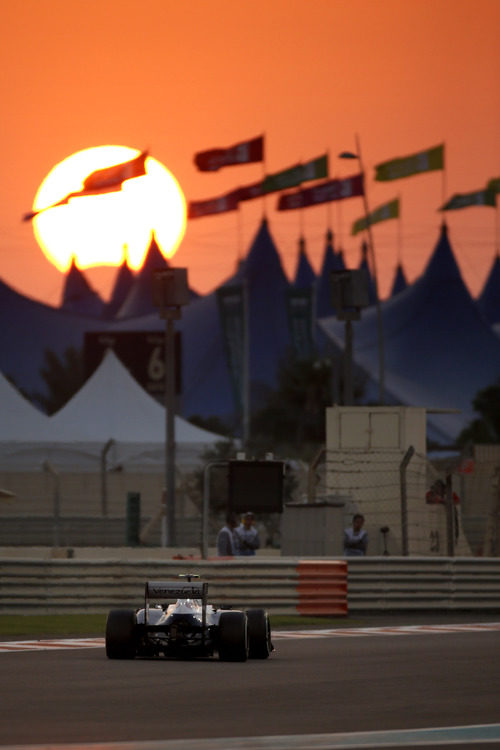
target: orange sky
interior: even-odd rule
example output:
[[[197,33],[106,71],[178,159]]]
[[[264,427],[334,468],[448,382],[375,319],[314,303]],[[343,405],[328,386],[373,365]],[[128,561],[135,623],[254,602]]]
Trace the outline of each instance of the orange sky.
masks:
[[[271,173],[330,151],[330,177],[351,175],[356,163],[337,160],[339,151],[353,148],[358,132],[367,175],[368,200],[371,208],[400,195],[403,218],[373,227],[381,296],[387,295],[398,259],[398,234],[402,264],[410,282],[421,272],[438,237],[443,183],[440,171],[387,183],[373,182],[374,164],[446,142],[446,195],[480,189],[491,177],[500,177],[500,44],[500,2],[493,0],[195,0],[24,0],[18,3],[3,3],[0,12],[1,130],[0,277],[23,294],[58,306],[64,277],[42,256],[29,223],[20,222],[43,179],[53,166],[77,150],[109,143],[147,149],[174,173],[189,200],[207,199],[263,177],[262,164],[226,168],[217,173],[199,173],[193,163],[194,152],[230,144],[266,133],[266,171]],[[260,200],[245,203],[238,213],[192,220],[174,263],[188,268],[190,286],[205,294],[230,275],[257,230],[265,203]],[[330,220],[351,267],[359,264],[360,236],[350,237],[350,224],[364,213],[361,198],[280,214],[274,210],[278,195],[268,195],[264,207],[288,277],[295,273],[299,232],[303,231],[311,264],[318,271],[324,249],[324,233]],[[471,208],[447,213],[451,241],[470,292],[479,293],[495,256],[495,208]],[[87,279],[107,298],[116,269],[86,270]]]

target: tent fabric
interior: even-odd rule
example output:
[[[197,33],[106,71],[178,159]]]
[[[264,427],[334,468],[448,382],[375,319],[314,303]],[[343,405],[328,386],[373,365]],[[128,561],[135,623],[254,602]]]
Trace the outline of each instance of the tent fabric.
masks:
[[[395,272],[393,281],[390,292],[389,297],[393,297],[394,296],[402,291],[407,288],[408,284],[402,265],[398,262]]]
[[[495,258],[482,290],[477,300],[479,308],[484,317],[491,326],[500,322],[500,258],[498,253]]]
[[[449,241],[446,225],[443,225],[438,242],[422,276],[405,290],[382,304],[382,325],[384,345],[385,383],[387,394],[391,400],[405,405],[458,410],[459,414],[429,415],[429,422],[440,432],[443,440],[453,441],[464,427],[476,417],[471,403],[478,391],[496,381],[500,368],[500,342],[482,316],[464,284]],[[363,311],[361,320],[353,325],[353,357],[356,363],[374,378],[378,372],[378,338],[377,315],[374,307]],[[321,328],[330,339],[343,348],[344,335],[342,323],[331,317],[319,322]]]
[[[80,315],[98,318],[102,316],[105,305],[98,293],[92,288],[82,271],[76,267],[74,259],[66,276],[63,289],[62,303],[59,309]]]
[[[334,312],[332,302],[331,279],[330,281],[331,271],[338,271],[345,270],[345,266],[342,251],[335,252],[334,247],[334,239],[332,230],[327,230],[325,249],[317,282],[316,305],[316,314],[318,319],[332,315]]]
[[[368,260],[368,244],[363,240],[361,247],[361,257],[359,265],[359,270],[363,270],[366,271],[368,278],[368,286],[369,306],[375,305],[377,301],[377,294],[375,286],[375,282],[372,274],[370,268]]]
[[[126,261],[124,261],[117,272],[114,282],[112,291],[109,300],[105,306],[103,316],[108,319],[112,319],[123,304],[133,284],[135,276],[133,272],[129,267]]]
[[[316,275],[308,259],[304,237],[300,237],[299,242],[299,246],[297,267],[293,284],[294,288],[299,289],[307,289],[312,287],[316,280]]]
[[[48,428],[49,418],[38,410],[27,400],[18,391],[7,379],[4,375],[0,372],[0,442],[16,442],[31,441],[45,438]]]
[[[165,259],[161,252],[154,236],[153,235],[143,266],[135,276],[131,284],[128,292],[122,304],[116,313],[116,318],[121,319],[130,318],[147,315],[157,311],[152,302],[152,276],[153,270],[167,268],[169,264]]]
[[[219,286],[246,284],[248,298],[250,365],[251,408],[257,408],[269,391],[277,386],[279,361],[286,356],[291,346],[287,313],[286,292],[290,287],[265,218],[261,223],[246,256],[233,275]],[[197,416],[206,417],[217,416],[236,430],[238,418],[226,357],[216,291],[195,299],[182,309],[182,317],[174,324],[182,337],[182,414],[187,417]],[[113,321],[106,325],[107,330],[120,331],[147,330],[156,331],[165,330],[165,323],[156,313],[133,318]]]
[[[48,461],[59,467],[79,469],[98,468],[105,447],[109,444],[108,465],[117,468],[132,467],[157,468],[163,464],[165,454],[166,412],[164,407],[143,390],[112,351],[108,350],[100,365],[84,385],[62,409],[51,417],[46,417],[46,425],[43,433],[26,439],[25,443],[10,447],[4,444],[2,464],[9,462],[12,467],[22,464],[36,466]],[[175,438],[177,447],[176,458],[178,463],[196,465],[202,452],[225,438],[194,426],[177,415],[174,420]]]
[[[52,307],[22,295],[0,279],[0,319],[3,323],[0,327],[0,372],[14,381],[17,387],[31,398],[34,393],[46,393],[46,385],[40,373],[46,350],[50,350],[61,358],[67,348],[72,347],[79,351],[83,346],[84,334],[88,331],[102,330],[102,322],[94,318],[82,316]]]

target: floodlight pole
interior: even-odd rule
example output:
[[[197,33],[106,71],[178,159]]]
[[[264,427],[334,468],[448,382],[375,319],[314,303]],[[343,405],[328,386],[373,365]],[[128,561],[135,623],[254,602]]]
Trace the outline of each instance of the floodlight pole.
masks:
[[[166,321],[165,336],[165,396],[166,426],[165,449],[165,508],[162,516],[161,535],[161,541],[162,547],[174,547],[176,543],[175,522],[175,460],[176,456],[175,435],[175,377],[176,367],[174,321],[181,318],[181,306],[189,303],[189,292],[186,269],[169,267],[153,271],[153,304],[159,308],[160,317]]]
[[[353,374],[352,369],[353,347],[353,332],[352,319],[348,318],[345,321],[345,342],[344,351],[345,355],[344,366],[344,405],[349,406],[353,405],[354,398],[353,395]]]
[[[362,159],[360,142],[357,134],[355,135],[357,155],[363,180],[363,198],[371,258],[376,302],[378,342],[379,374],[379,404],[383,406],[385,399],[385,377],[384,346],[383,327],[378,285],[378,277],[376,263],[375,250],[373,236],[371,226],[368,202],[366,191],[366,177]]]
[[[166,422],[165,459],[165,473],[166,505],[165,512],[162,517],[162,547],[174,547],[176,543],[175,514],[175,461],[176,457],[175,436],[175,352],[174,319],[180,318],[180,310],[168,311],[166,318],[165,345],[165,400]]]
[[[357,159],[363,181],[363,200],[369,243],[368,241],[373,273],[373,279],[376,301],[378,344],[379,374],[379,403],[383,406],[385,398],[385,366],[383,325],[378,286],[378,278],[376,264],[375,251],[370,219],[369,207],[366,192],[366,177],[361,152],[360,140],[357,134],[355,135],[356,147],[356,153],[348,152],[345,151],[339,154],[339,158]]]

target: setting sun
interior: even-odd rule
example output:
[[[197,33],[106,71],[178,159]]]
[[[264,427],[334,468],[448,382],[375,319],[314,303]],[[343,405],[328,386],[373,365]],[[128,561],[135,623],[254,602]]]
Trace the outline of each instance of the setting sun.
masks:
[[[46,257],[62,272],[68,271],[73,258],[80,269],[96,266],[119,266],[125,259],[132,270],[137,270],[142,266],[153,232],[164,257],[172,257],[181,242],[186,226],[186,203],[179,185],[169,170],[153,157],[142,155],[140,176],[128,175],[122,183],[110,188],[96,189],[94,194],[89,194],[89,184],[94,189],[95,173],[102,169],[106,175],[110,168],[140,159],[141,154],[138,150],[122,146],[101,146],[77,152],[56,165],[45,178],[35,197],[33,227],[36,238]]]

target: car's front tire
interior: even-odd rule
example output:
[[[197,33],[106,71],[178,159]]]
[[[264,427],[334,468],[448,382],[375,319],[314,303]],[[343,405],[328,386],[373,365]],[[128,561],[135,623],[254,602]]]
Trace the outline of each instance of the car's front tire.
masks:
[[[249,658],[262,659],[268,658],[272,650],[270,623],[268,613],[262,609],[251,609],[246,612],[248,624],[249,652]]]
[[[106,651],[107,657],[111,659],[132,659],[136,656],[137,648],[137,624],[135,611],[129,610],[111,610],[107,618],[105,639]]]
[[[222,613],[219,620],[218,643],[218,647],[219,659],[225,661],[246,661],[248,657],[248,631],[247,618],[245,612],[235,611]]]

